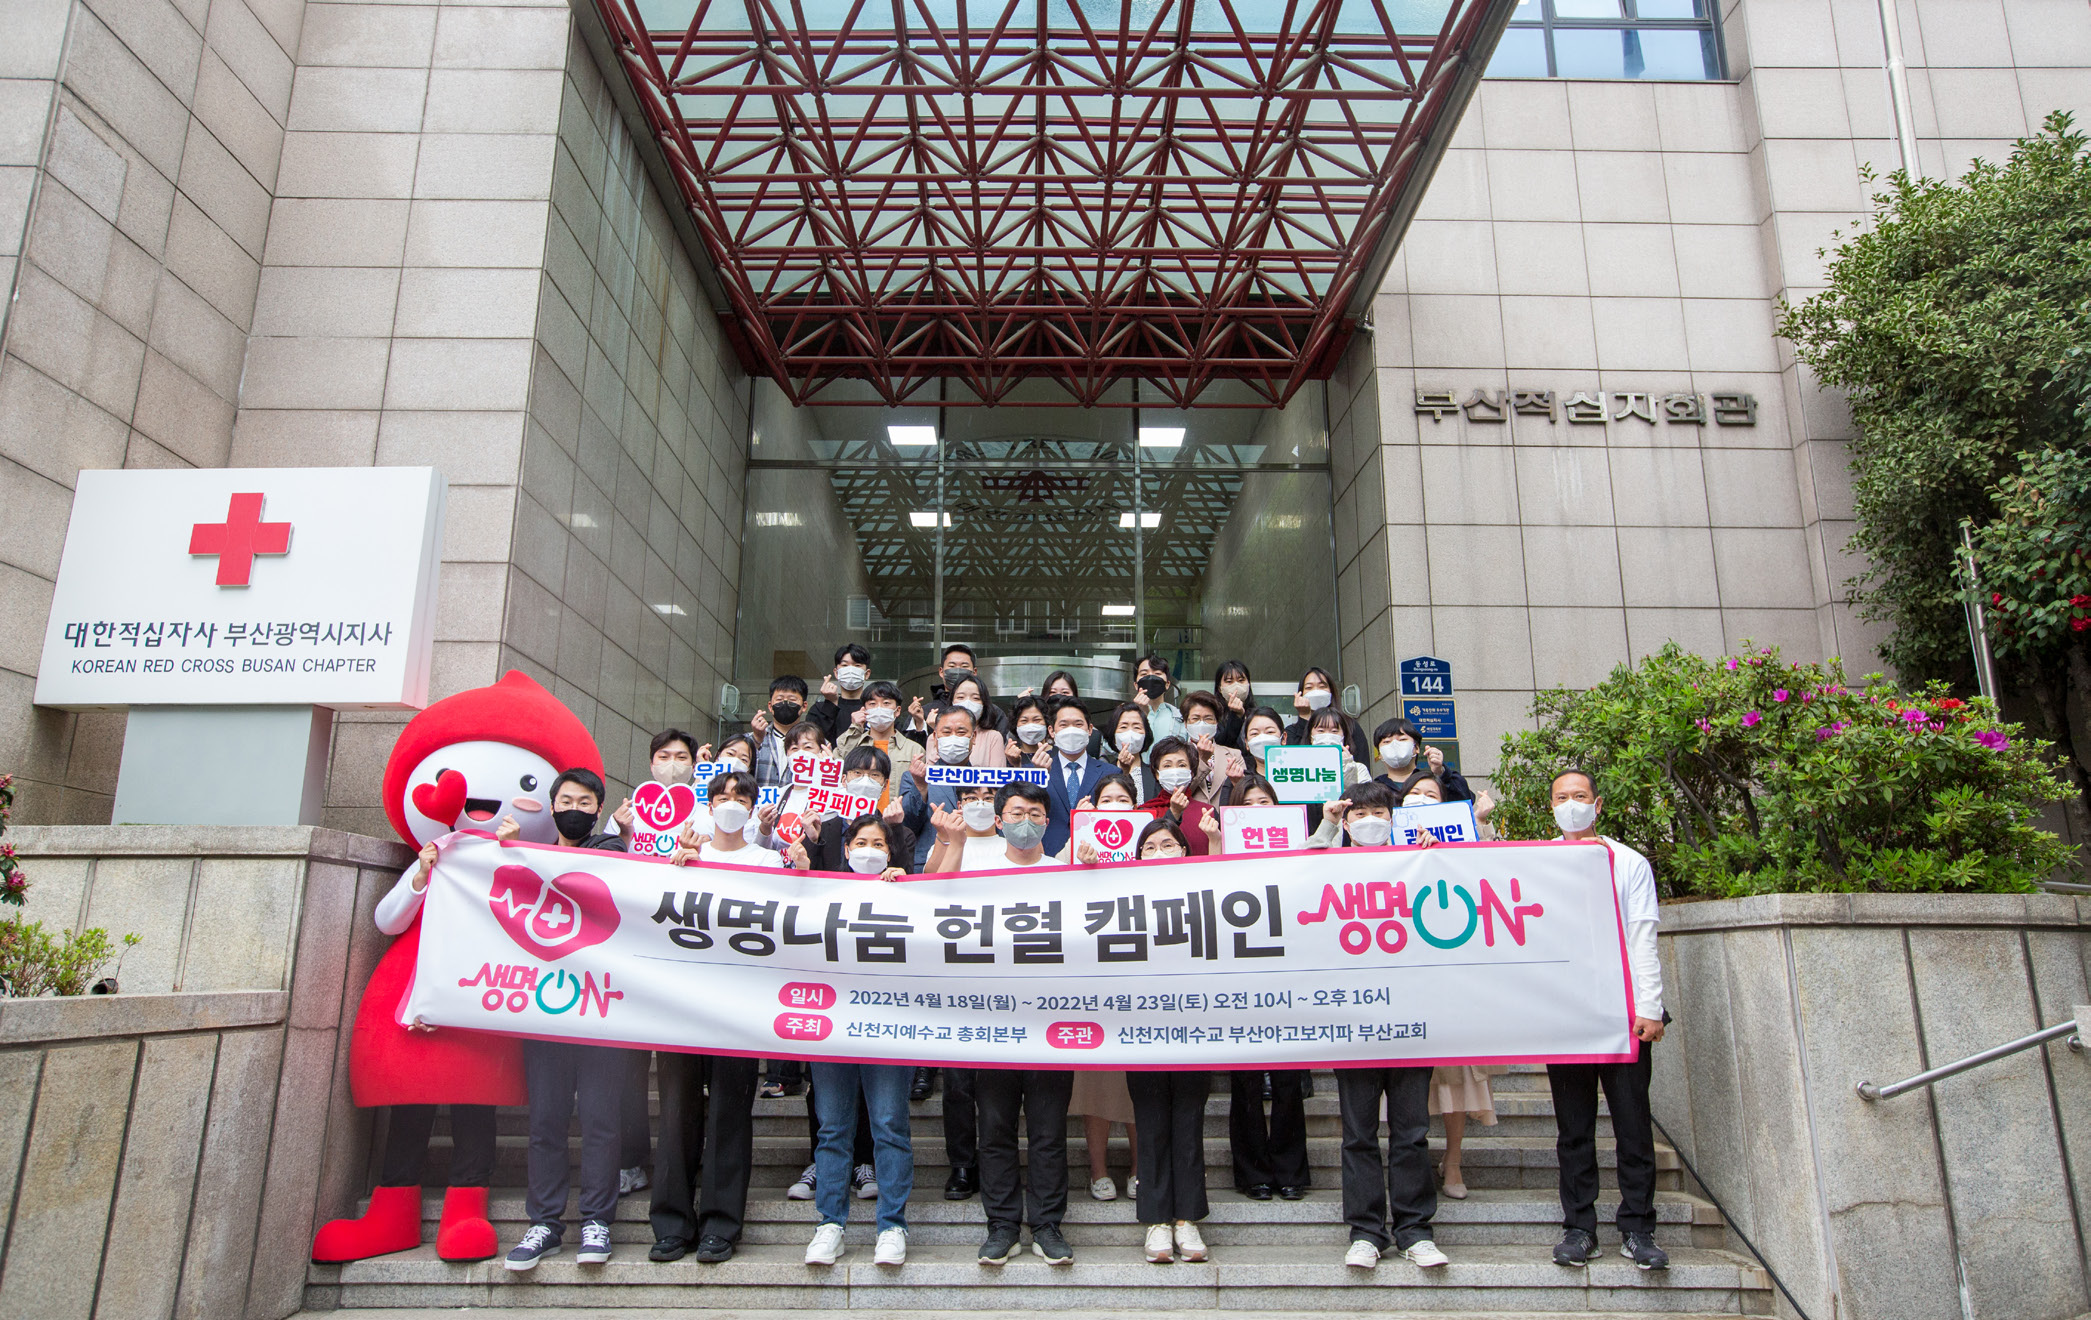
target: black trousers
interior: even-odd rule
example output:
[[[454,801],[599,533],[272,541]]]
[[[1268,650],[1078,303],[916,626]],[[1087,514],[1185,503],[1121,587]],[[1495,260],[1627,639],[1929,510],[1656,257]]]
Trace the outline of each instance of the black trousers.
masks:
[[[1654,1233],[1656,1226],[1654,1199],[1656,1170],[1649,1095],[1652,1043],[1640,1041],[1637,1060],[1622,1064],[1551,1064],[1548,1073],[1558,1129],[1557,1147],[1564,1228],[1579,1228],[1594,1234],[1597,1226],[1595,1204],[1600,1190],[1595,1136],[1600,1085],[1609,1109],[1617,1150],[1617,1170],[1622,1202],[1616,1220],[1620,1233]]]
[[[863,1165],[875,1163],[868,1112],[860,1092],[857,1107],[857,1127],[853,1142],[852,1165]],[[815,1106],[813,1085],[809,1076],[804,1094],[809,1132],[809,1164],[815,1161],[819,1147],[820,1125]]]
[[[651,1121],[649,1099],[651,1079],[652,1053],[645,1050],[630,1050],[630,1073],[627,1079],[621,1115],[620,1169],[647,1166],[651,1160]]]
[[[942,1121],[947,1145],[947,1161],[953,1168],[977,1168],[979,1158],[977,1101],[975,1086],[976,1071],[971,1069],[944,1068],[943,1111]]]
[[[1066,1134],[1073,1075],[1068,1071],[976,1069],[973,1085],[979,1113],[979,1171],[983,1204],[990,1229],[1028,1224],[1032,1229],[1059,1225],[1064,1218],[1068,1192]],[[1028,1142],[1028,1168],[1020,1180],[1016,1125],[1021,1110]]]
[[[1202,1219],[1210,1212],[1206,1190],[1203,1132],[1204,1112],[1212,1084],[1209,1071],[1133,1071],[1126,1074],[1139,1136],[1137,1214],[1140,1223],[1153,1224]]]
[[[1390,1068],[1370,1067],[1336,1071],[1342,1127],[1342,1200],[1351,1240],[1369,1240],[1384,1251],[1391,1244],[1399,1251],[1430,1237],[1437,1199],[1428,1150],[1430,1067]],[[1386,1096],[1389,1134],[1384,1164],[1378,1143],[1380,1098]]]
[[[1305,1070],[1281,1070],[1269,1072],[1272,1093],[1267,1124],[1261,1096],[1262,1072],[1231,1072],[1230,1142],[1235,1186],[1240,1190],[1259,1185],[1307,1188],[1311,1185],[1306,1136],[1303,1086],[1310,1074]]]
[[[631,1067],[628,1050],[568,1041],[525,1040],[523,1052],[530,1101],[526,1212],[532,1222],[560,1232],[572,1174],[568,1143],[569,1128],[577,1113],[582,1134],[579,1188],[580,1219],[608,1223],[614,1219],[618,1194],[622,1107]]]
[[[661,1122],[655,1157],[650,1219],[656,1238],[676,1237],[693,1242],[711,1234],[736,1242],[742,1234],[752,1162],[753,1108],[760,1063],[757,1059],[660,1051],[656,1060]],[[701,1201],[695,1196],[699,1168],[703,1172]]]
[[[495,1107],[478,1105],[453,1105],[449,1107],[452,1145],[448,1184],[452,1187],[486,1187],[490,1185],[496,1147]],[[420,1186],[424,1180],[427,1150],[438,1108],[433,1105],[392,1105],[379,1180],[381,1186]]]

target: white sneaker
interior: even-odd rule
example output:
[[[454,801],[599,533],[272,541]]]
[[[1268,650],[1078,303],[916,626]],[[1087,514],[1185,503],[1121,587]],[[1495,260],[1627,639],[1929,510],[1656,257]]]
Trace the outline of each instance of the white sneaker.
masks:
[[[846,1251],[843,1225],[823,1223],[817,1229],[805,1252],[804,1262],[810,1266],[830,1266],[836,1264]]]
[[[866,1164],[861,1164],[855,1167],[852,1183],[857,1198],[867,1200],[876,1199],[879,1194],[879,1190],[873,1166]]]
[[[1204,1262],[1207,1258],[1207,1249],[1196,1225],[1188,1221],[1179,1221],[1174,1227],[1174,1240],[1179,1257],[1186,1262]]]
[[[1347,1266],[1363,1269],[1374,1269],[1380,1258],[1380,1250],[1370,1241],[1358,1239],[1351,1242],[1344,1258],[1344,1262]]]
[[[1151,1263],[1172,1263],[1174,1258],[1171,1229],[1168,1224],[1155,1224],[1148,1227],[1145,1237],[1144,1252],[1146,1260]]]
[[[786,1200],[799,1201],[813,1200],[815,1194],[816,1174],[816,1166],[810,1163],[803,1171],[796,1182],[787,1189]]]
[[[1419,1268],[1434,1268],[1449,1265],[1449,1259],[1437,1246],[1433,1240],[1423,1239],[1402,1250],[1401,1255]]]
[[[877,1236],[874,1259],[874,1264],[897,1266],[905,1263],[907,1252],[907,1232],[905,1228],[896,1227],[881,1231]]]
[[[649,1175],[643,1166],[635,1166],[619,1170],[619,1195],[628,1195],[640,1190],[647,1189],[650,1185]]]
[[[1114,1180],[1107,1176],[1093,1179],[1089,1187],[1089,1193],[1094,1200],[1105,1202],[1116,1201],[1118,1194]]]
[[[1128,1199],[1137,1199],[1139,1180],[1136,1174],[1128,1177],[1125,1193]]]

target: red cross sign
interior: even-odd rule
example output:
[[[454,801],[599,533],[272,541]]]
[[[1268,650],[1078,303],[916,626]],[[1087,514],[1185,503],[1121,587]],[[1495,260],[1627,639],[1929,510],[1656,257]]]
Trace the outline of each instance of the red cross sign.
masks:
[[[287,522],[267,523],[260,521],[264,495],[260,493],[236,493],[231,495],[226,522],[218,524],[194,523],[189,548],[190,555],[213,555],[218,557],[216,584],[220,586],[249,586],[253,557],[258,554],[282,555],[288,552],[292,524]]]

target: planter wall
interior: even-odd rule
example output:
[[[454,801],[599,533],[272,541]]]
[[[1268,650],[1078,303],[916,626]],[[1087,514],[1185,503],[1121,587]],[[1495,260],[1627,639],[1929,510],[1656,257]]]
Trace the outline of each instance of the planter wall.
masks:
[[[1667,1005],[1676,1020],[1656,1054],[1654,1113],[1702,1181],[1814,1320],[2067,1320],[2091,1310],[2083,1226],[2091,1201],[2091,1059],[2055,1042],[1890,1100],[1867,1103],[1854,1090],[1862,1079],[1884,1085],[2068,1019],[2086,1002],[2091,911],[2072,896],[1812,895],[1804,894],[1665,906],[1661,942]]]

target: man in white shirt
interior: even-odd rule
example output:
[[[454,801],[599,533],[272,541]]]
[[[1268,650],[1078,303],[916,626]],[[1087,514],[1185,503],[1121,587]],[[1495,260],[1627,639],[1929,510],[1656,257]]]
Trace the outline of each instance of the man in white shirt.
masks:
[[[1603,806],[1590,772],[1570,768],[1555,776],[1551,791],[1555,818],[1565,841],[1603,840],[1612,850],[1614,883],[1625,928],[1635,1003],[1636,1061],[1620,1064],[1550,1064],[1548,1071],[1558,1131],[1559,1188],[1564,1212],[1564,1236],[1552,1255],[1556,1264],[1581,1268],[1597,1253],[1595,1204],[1599,1189],[1595,1134],[1598,1090],[1602,1085],[1616,1140],[1621,1204],[1616,1221],[1623,1238],[1621,1254],[1642,1269],[1667,1269],[1668,1255],[1655,1243],[1655,1155],[1649,1096],[1652,1046],[1663,1037],[1666,1020],[1657,947],[1658,898],[1651,865],[1641,853],[1596,831],[1596,819]]]

